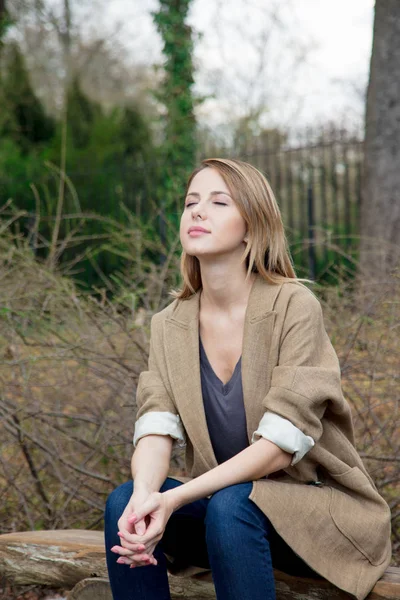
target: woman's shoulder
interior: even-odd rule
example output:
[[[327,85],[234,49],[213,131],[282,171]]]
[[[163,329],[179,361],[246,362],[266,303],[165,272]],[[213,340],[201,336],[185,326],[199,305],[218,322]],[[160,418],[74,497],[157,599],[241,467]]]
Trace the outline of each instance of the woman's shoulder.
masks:
[[[283,310],[291,309],[295,310],[301,308],[302,311],[312,312],[321,311],[321,305],[320,301],[314,292],[302,282],[297,280],[288,280],[279,284],[279,291],[276,296],[275,307],[276,310],[284,309]]]
[[[151,321],[152,327],[162,324],[166,320],[176,315],[180,311],[178,310],[183,302],[188,302],[188,300],[181,300],[176,298],[161,310],[153,315]]]
[[[178,299],[175,299],[172,301],[165,307],[160,311],[156,313],[153,314],[152,319],[152,323],[156,324],[163,321],[171,316],[175,311],[178,303]]]

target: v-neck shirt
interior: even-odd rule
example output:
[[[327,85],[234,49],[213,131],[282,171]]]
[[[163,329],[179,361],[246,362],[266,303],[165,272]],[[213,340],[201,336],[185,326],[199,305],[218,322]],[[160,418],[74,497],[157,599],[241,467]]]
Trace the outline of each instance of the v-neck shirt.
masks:
[[[241,357],[237,363],[229,381],[225,384],[221,381],[214,371],[209,361],[199,335],[200,367],[203,402],[209,434],[216,459],[219,464],[229,459],[244,449],[249,445],[243,395],[241,367],[242,362]]]

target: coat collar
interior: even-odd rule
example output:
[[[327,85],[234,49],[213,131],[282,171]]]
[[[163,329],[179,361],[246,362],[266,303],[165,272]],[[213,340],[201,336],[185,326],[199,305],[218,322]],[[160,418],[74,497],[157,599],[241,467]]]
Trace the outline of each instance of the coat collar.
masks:
[[[217,464],[208,432],[202,397],[199,350],[199,307],[200,291],[187,300],[178,302],[174,311],[165,321],[164,328],[165,352],[170,380],[177,408],[193,446],[204,464],[205,469],[214,468]],[[282,286],[269,284],[258,274],[250,291],[245,317],[243,339],[241,368],[244,400],[247,422],[249,442],[265,410],[262,405],[262,401],[269,388],[272,372],[272,368],[268,359],[272,341],[273,327],[276,313],[272,310]]]

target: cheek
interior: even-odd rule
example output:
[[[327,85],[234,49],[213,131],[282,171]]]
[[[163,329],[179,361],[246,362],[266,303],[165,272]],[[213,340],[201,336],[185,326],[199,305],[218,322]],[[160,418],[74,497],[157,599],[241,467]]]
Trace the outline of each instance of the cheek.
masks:
[[[246,226],[244,221],[242,217],[240,216],[235,215],[230,219],[229,224],[227,228],[227,232],[229,230],[230,235],[240,238],[244,237],[246,232]]]
[[[179,235],[181,244],[182,244],[184,239],[186,239],[186,233],[188,229],[192,223],[191,222],[190,216],[188,211],[184,211],[181,215],[179,231]]]
[[[182,231],[186,225],[188,217],[187,212],[182,212],[180,220],[180,231]]]

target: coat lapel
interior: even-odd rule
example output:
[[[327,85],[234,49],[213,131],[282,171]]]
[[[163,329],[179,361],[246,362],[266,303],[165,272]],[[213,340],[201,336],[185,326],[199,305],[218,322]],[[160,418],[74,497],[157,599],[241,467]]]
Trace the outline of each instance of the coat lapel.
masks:
[[[245,409],[246,413],[248,438],[250,443],[254,432],[258,427],[260,421],[265,411],[262,402],[269,389],[274,365],[270,362],[271,349],[273,341],[273,332],[276,314],[272,309],[276,298],[282,286],[269,284],[259,276],[255,280],[249,297],[244,326],[242,354],[242,383]]]
[[[217,464],[208,432],[202,396],[199,351],[199,305],[200,291],[188,299],[177,303],[177,307],[173,314],[165,320],[165,353],[171,385],[176,405],[188,435],[206,470],[214,468]],[[245,317],[242,352],[242,381],[249,442],[265,410],[262,405],[262,401],[268,391],[273,367],[269,361],[275,315],[272,308],[281,286],[268,284],[258,275],[251,289]]]
[[[200,293],[198,292],[189,299],[178,303],[176,311],[165,322],[165,346],[167,365],[172,389],[177,408],[187,433],[197,454],[201,457],[205,471],[214,468],[217,463],[208,432],[202,396],[199,349],[199,301]]]

